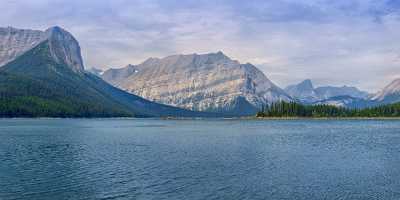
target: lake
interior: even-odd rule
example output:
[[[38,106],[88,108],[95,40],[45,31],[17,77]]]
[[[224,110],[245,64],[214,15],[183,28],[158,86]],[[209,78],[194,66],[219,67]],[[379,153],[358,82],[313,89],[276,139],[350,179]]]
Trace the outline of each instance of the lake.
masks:
[[[219,199],[223,200],[234,199],[302,199],[306,200],[321,199],[391,199],[396,200],[400,199],[400,121],[394,120],[226,120],[219,119],[207,120],[113,119],[0,119],[0,199],[128,199]]]

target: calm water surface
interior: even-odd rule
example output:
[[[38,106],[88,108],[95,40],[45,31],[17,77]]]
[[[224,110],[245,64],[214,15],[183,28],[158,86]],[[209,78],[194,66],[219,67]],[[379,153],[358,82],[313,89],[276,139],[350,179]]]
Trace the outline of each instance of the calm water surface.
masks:
[[[175,120],[82,119],[56,120],[52,119],[28,120],[0,120],[0,199],[158,199],[241,199],[302,199],[307,200],[318,199],[383,199],[396,200],[400,199],[400,121],[315,120],[273,121],[217,120]]]

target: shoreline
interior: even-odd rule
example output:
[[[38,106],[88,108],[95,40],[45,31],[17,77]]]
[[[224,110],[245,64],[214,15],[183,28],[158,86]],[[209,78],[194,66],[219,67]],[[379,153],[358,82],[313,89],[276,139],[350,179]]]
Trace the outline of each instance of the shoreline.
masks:
[[[113,120],[119,119],[124,120],[142,120],[144,119],[153,120],[208,120],[263,120],[267,121],[268,120],[289,120],[287,121],[294,120],[400,120],[400,117],[214,117],[206,118],[208,117],[202,118],[196,117],[190,118],[192,117],[157,117],[143,118],[137,117],[139,118],[131,117],[108,117],[104,118],[100,117],[86,118],[73,118],[51,117],[16,117],[14,118],[0,118],[0,120],[80,120],[89,120],[93,119],[108,120],[106,119]]]
[[[268,120],[400,120],[400,117],[255,117],[251,119]]]

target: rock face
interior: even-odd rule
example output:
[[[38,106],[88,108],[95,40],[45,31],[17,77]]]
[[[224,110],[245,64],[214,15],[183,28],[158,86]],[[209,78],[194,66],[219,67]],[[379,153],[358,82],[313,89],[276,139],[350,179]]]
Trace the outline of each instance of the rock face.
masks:
[[[285,88],[285,91],[294,98],[298,99],[301,102],[311,103],[312,102],[319,101],[320,99],[317,94],[311,81],[311,80],[308,79],[296,85],[292,85]]]
[[[395,103],[400,101],[400,79],[396,79],[387,86],[380,91],[378,93],[371,97],[371,101],[386,103]]]
[[[17,29],[10,27],[5,28],[0,28],[0,66],[2,66],[13,60],[24,53],[37,45],[41,42],[45,40],[46,36],[45,32],[33,30],[23,29]]]
[[[101,76],[103,79],[114,85],[117,85],[124,80],[136,72],[138,71],[134,65],[127,65],[126,67],[118,69],[110,69],[105,71]]]
[[[49,41],[51,53],[55,59],[59,63],[63,63],[71,67],[73,71],[79,72],[83,72],[84,68],[81,54],[81,50],[78,42],[70,33],[59,27],[52,27],[46,31],[46,36]]]
[[[254,66],[250,64],[242,64],[237,61],[232,60],[221,52],[200,55],[196,54],[186,55],[177,55],[171,56],[161,59],[155,58],[151,58],[140,64],[135,66],[131,65],[121,69],[111,69],[103,73],[102,78],[112,84],[127,91],[140,96],[157,102],[189,109],[199,111],[227,112],[253,114],[264,104],[281,100],[288,101],[292,100],[285,92],[274,84],[259,70]]]
[[[26,29],[18,29],[10,27],[5,28],[0,28],[0,66],[3,66],[13,60],[20,56],[31,49],[35,47],[42,42],[48,40],[49,42],[51,55],[58,63],[62,63],[67,65],[71,67],[74,71],[79,72],[83,72],[84,70],[82,58],[79,44],[76,40],[71,34],[59,27],[54,27],[50,28],[45,31],[32,30]]]
[[[361,91],[354,87],[342,86],[344,87],[335,87],[329,86],[314,88],[312,84],[311,80],[306,80],[296,85],[288,86],[285,90],[289,95],[303,103],[309,104],[321,102],[328,102],[324,100],[332,99],[337,100],[338,98],[332,98],[335,97],[343,97],[341,98],[346,97],[345,99],[365,99],[370,95],[366,92]]]

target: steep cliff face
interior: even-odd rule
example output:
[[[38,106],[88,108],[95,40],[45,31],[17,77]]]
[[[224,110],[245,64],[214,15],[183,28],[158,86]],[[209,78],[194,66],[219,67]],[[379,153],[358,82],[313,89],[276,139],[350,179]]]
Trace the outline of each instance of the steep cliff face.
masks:
[[[84,68],[81,54],[81,50],[78,42],[70,33],[63,29],[59,27],[53,27],[46,30],[46,36],[49,41],[51,53],[55,60],[59,63],[63,63],[71,67],[73,71],[78,72],[83,72]]]
[[[79,72],[83,72],[84,68],[79,44],[75,38],[68,32],[59,27],[53,27],[43,31],[24,29],[18,29],[10,27],[5,28],[0,28],[0,66],[3,66],[13,60],[45,41],[49,41],[49,47],[52,57],[60,64],[65,64],[73,69],[73,71]]]
[[[167,57],[162,59],[154,58],[150,58],[141,64],[134,66],[131,65],[121,69],[112,69],[105,72],[102,76],[103,79],[127,91],[145,98],[166,104],[199,111],[240,112],[244,112],[253,113],[257,110],[264,104],[280,100],[290,101],[290,97],[281,89],[274,84],[259,70],[254,66],[250,64],[242,64],[229,58],[221,52],[201,55],[194,54],[188,55],[176,55]]]

